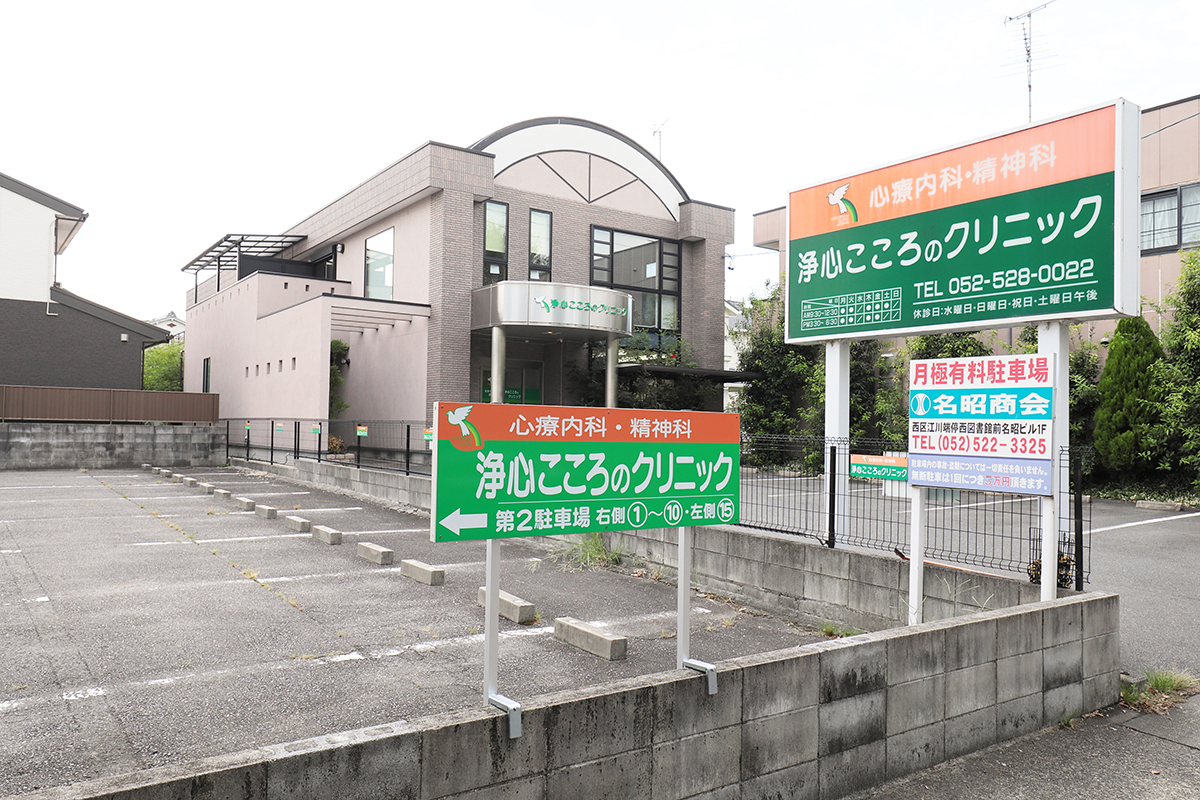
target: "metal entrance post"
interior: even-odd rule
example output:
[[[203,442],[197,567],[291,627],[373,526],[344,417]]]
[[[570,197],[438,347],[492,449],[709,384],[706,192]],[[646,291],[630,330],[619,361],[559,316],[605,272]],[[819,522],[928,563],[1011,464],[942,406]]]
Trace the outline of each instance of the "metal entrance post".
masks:
[[[908,614],[908,625],[914,625],[923,622],[923,601],[924,597],[923,582],[925,540],[925,497],[925,487],[909,485],[911,511],[910,534],[909,589]]]
[[[619,355],[619,338],[614,334],[609,333],[607,340],[605,379],[605,406],[609,408],[617,408],[617,362]]]
[[[692,557],[692,543],[691,528],[678,527],[678,539],[677,647],[677,668],[687,668],[706,674],[708,695],[717,694],[717,679],[715,665],[695,659],[690,658],[690,581]]]
[[[508,713],[509,738],[519,738],[521,734],[521,705],[498,692],[499,565],[498,542],[488,537],[486,547],[484,688],[485,702]],[[493,326],[491,348],[491,404],[503,403],[506,350],[506,336],[501,326]]]

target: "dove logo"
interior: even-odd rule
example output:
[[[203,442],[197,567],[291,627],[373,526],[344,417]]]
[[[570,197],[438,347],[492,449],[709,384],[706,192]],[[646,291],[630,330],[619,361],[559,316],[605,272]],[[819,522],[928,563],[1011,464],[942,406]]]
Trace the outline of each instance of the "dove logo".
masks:
[[[850,187],[849,182],[828,193],[827,198],[829,205],[837,207],[842,214],[849,214],[851,222],[857,222],[858,218],[857,211],[852,202],[845,198],[846,193]]]
[[[460,435],[450,439],[450,443],[457,449],[463,451],[473,451],[481,449],[483,445],[483,439],[475,425],[466,419],[473,409],[473,405],[466,405],[445,412],[449,424],[458,426]]]

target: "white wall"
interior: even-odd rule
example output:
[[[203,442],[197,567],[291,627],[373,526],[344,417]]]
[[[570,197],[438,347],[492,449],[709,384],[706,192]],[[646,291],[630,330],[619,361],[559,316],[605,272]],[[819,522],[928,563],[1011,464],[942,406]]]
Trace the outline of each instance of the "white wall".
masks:
[[[49,302],[54,270],[54,230],[55,212],[40,204],[4,189],[0,189],[0,298],[41,302]]]

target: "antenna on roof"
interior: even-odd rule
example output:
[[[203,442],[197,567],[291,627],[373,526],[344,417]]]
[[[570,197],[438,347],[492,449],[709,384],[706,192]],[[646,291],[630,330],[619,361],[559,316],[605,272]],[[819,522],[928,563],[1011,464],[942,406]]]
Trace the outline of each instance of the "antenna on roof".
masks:
[[[669,118],[667,118],[653,130],[653,136],[657,139],[658,145],[658,160],[662,162],[662,130]]]
[[[1022,27],[1027,71],[1028,103],[1028,122],[1032,122],[1032,14],[1045,8],[1056,0],[1049,0],[1045,3],[1020,14],[1006,17],[1004,21],[1005,26],[1012,21],[1019,21]]]

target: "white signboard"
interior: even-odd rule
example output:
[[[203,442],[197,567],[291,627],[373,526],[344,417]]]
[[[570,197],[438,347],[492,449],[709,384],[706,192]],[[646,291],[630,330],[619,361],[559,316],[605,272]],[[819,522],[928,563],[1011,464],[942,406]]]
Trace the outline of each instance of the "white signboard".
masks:
[[[1050,359],[1045,354],[913,361],[910,365],[909,482],[916,485],[1042,495],[1051,494],[1053,387]]]

